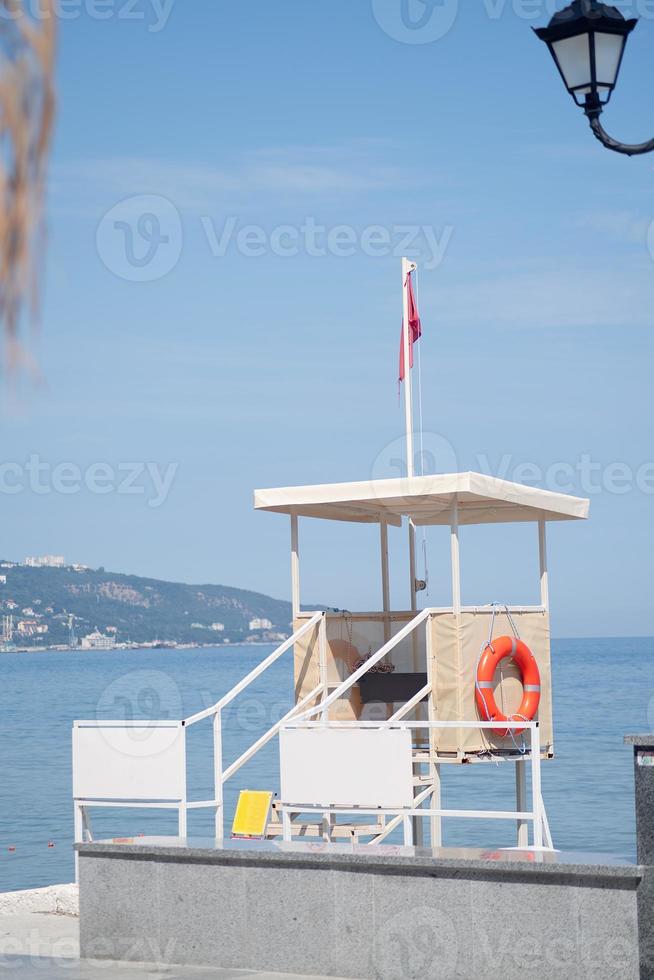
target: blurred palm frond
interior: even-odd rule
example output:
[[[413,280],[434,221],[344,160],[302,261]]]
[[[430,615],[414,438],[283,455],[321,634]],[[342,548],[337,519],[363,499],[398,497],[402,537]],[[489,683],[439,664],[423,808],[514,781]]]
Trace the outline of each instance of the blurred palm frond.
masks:
[[[45,179],[55,108],[54,83],[54,62],[56,35],[56,0],[41,0],[36,6],[29,0],[0,0],[0,329],[5,341],[5,359],[8,372],[27,367],[33,370],[34,366],[20,339],[21,326],[26,312],[34,322],[38,313],[40,267],[44,249],[43,203]]]

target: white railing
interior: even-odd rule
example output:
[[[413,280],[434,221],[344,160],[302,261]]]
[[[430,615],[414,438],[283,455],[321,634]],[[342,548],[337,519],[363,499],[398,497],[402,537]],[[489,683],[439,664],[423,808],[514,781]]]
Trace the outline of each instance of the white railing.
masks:
[[[392,638],[381,647],[377,653],[371,656],[355,671],[344,681],[329,694],[324,697],[318,705],[306,712],[296,720],[300,721],[307,720],[317,714],[322,714],[323,722],[327,721],[329,707],[336,701],[343,697],[361,678],[388,655],[395,647],[409,636],[424,622],[428,619],[434,610],[425,609],[418,614]],[[431,682],[420,692],[422,697],[431,690]],[[324,655],[321,641],[321,675],[326,671],[322,661]],[[326,680],[323,680],[323,689],[327,691]],[[428,676],[431,671],[428,663]]]
[[[318,611],[215,704],[180,721],[75,721],[73,726],[75,842],[93,838],[89,810],[93,808],[110,808],[178,810],[178,836],[187,836],[187,811],[203,808],[215,809],[215,837],[221,841],[224,836],[224,785],[292,720],[309,718],[320,712],[323,723],[327,723],[329,707],[346,693],[370,670],[429,617],[431,609],[418,614],[386,644],[343,682],[335,687],[329,684],[327,666],[326,614]],[[297,642],[318,628],[320,683],[301,699],[248,749],[224,769],[223,761],[222,713],[234,700],[271,667]],[[214,770],[214,799],[190,802],[187,795],[186,730],[210,717],[213,721]],[[158,735],[164,732],[163,744],[170,740],[173,753],[166,766],[153,774],[151,759],[163,751]],[[428,685],[397,712],[394,718],[404,717],[432,688]],[[148,752],[133,755],[130,751],[141,740],[149,741]],[[319,702],[305,714],[301,714],[313,701]],[[129,741],[128,752],[124,750],[121,739]],[[90,735],[92,731],[102,736],[100,741]]]
[[[178,810],[178,836],[187,836],[187,811],[203,808],[215,809],[215,837],[220,840],[224,834],[224,784],[281,730],[284,725],[326,690],[326,675],[322,675],[320,684],[301,700],[236,760],[223,770],[222,745],[222,711],[273,665],[298,641],[318,627],[321,649],[325,648],[325,614],[318,611],[215,704],[183,720],[75,721],[73,725],[73,780],[75,841],[93,840],[89,808],[108,808]],[[213,718],[214,766],[214,799],[202,801],[189,801],[187,794],[186,731],[192,726],[208,718]]]
[[[552,846],[540,789],[540,736],[537,722],[442,722],[434,717],[435,708],[429,699],[429,721],[406,721],[406,717],[432,692],[431,633],[426,631],[427,684],[384,722],[341,722],[329,720],[329,708],[396,647],[439,611],[429,608],[418,613],[359,668],[338,685],[329,682],[327,664],[327,616],[318,611],[215,704],[180,721],[78,721],[73,724],[74,766],[75,842],[92,839],[89,807],[178,810],[178,836],[187,835],[187,811],[207,807],[215,810],[215,838],[224,838],[224,784],[284,729],[318,727],[363,729],[368,728],[409,728],[417,731],[435,728],[522,728],[530,730],[531,754],[522,758],[532,762],[533,805],[531,811],[470,811],[421,808],[437,792],[435,784],[417,792],[411,808],[391,810],[372,808],[370,812],[384,817],[383,829],[370,843],[379,843],[403,823],[405,842],[412,840],[411,818],[469,817],[516,820],[519,827],[533,822],[535,847]],[[282,657],[297,642],[313,630],[318,629],[319,683],[225,769],[223,763],[222,711]],[[214,768],[214,799],[201,801],[187,800],[186,730],[211,717],[213,724]],[[367,810],[302,806],[283,800],[280,808],[285,838],[291,831],[291,813],[318,811],[327,819],[338,813],[368,814]],[[120,750],[120,739],[132,739],[131,746],[146,737],[153,740],[149,753],[133,755]],[[151,766],[152,746],[164,753],[167,765]]]
[[[519,729],[528,731],[530,736],[530,752],[522,757],[522,761],[531,763],[531,786],[532,804],[530,810],[476,810],[429,808],[420,805],[434,793],[433,787],[429,787],[416,796],[411,807],[378,807],[372,801],[370,806],[341,806],[331,807],[315,802],[281,800],[278,808],[282,815],[284,841],[292,840],[292,814],[320,813],[325,821],[331,816],[353,814],[360,816],[389,816],[394,817],[370,843],[376,845],[401,824],[403,825],[404,845],[413,845],[413,831],[412,818],[449,818],[511,820],[520,823],[531,823],[533,828],[533,850],[551,850],[553,846],[541,791],[541,745],[539,722],[503,721],[498,722],[478,721],[403,721],[394,716],[386,721],[330,722],[328,728],[353,731],[371,730],[384,731],[393,730],[472,729],[492,730]],[[285,730],[302,730],[321,729],[324,723],[297,720],[284,726]],[[410,701],[404,706],[408,713]]]

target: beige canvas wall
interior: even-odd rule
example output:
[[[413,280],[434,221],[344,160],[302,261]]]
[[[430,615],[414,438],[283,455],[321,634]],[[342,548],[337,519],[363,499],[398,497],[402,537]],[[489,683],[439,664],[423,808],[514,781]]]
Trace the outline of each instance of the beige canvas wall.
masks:
[[[429,628],[431,634],[433,695],[436,719],[478,721],[475,699],[475,678],[478,661],[484,644],[488,638],[492,615],[486,611],[461,613],[458,618],[451,612],[435,613],[424,627],[417,629],[417,661],[421,672],[426,670],[426,633]],[[386,640],[383,615],[331,614],[327,616],[327,665],[329,682],[335,685],[349,676],[356,658],[378,651]],[[544,754],[552,755],[553,744],[549,616],[541,611],[513,612],[512,617],[519,634],[536,657],[541,675],[541,699],[538,717]],[[512,751],[523,744],[520,737],[503,739],[479,730],[443,729],[432,733],[433,752],[444,758],[462,760],[486,751]],[[319,684],[320,673],[318,632],[317,628],[294,645],[294,657],[296,700],[300,700]],[[517,711],[522,697],[522,688],[517,668],[506,660],[496,674],[495,696],[498,705],[507,715]],[[362,708],[356,685],[347,698],[338,701],[330,710],[330,718],[337,720],[371,720],[388,717],[385,705],[368,705]],[[388,659],[399,672],[411,672],[413,663],[413,643],[411,637],[395,647]],[[393,613],[387,628],[392,637],[410,621],[412,613]],[[511,634],[511,626],[505,613],[497,614],[493,630],[494,637]],[[298,619],[293,626],[297,630],[307,619]]]
[[[452,613],[435,614],[430,621],[432,645],[432,674],[435,717],[444,720],[475,720],[479,718],[475,700],[475,683],[477,666],[484,644],[488,641],[492,615],[486,612],[463,612],[458,617]],[[540,723],[541,741],[544,754],[553,754],[553,736],[549,616],[542,611],[514,612],[512,618],[520,637],[529,647],[536,658],[541,676],[541,699],[537,719]],[[520,736],[501,738],[487,731],[468,729],[441,729],[432,733],[432,743],[435,753],[446,755],[474,755],[488,750],[513,751],[524,744]],[[494,693],[497,705],[507,716],[518,710],[523,693],[519,672],[515,665],[505,659],[496,672]],[[493,628],[493,638],[513,634],[507,614],[497,614]],[[524,743],[528,745],[528,735],[524,734]]]
[[[328,613],[327,618],[327,670],[330,683],[337,684],[346,679],[352,671],[353,661],[378,651],[385,642],[386,633],[383,615],[337,614]],[[318,627],[296,643],[294,650],[296,701],[307,695],[318,685],[320,677]],[[330,711],[330,718],[337,720],[370,720],[386,717],[387,711],[384,705],[368,705],[362,709],[358,695],[358,688],[354,687],[348,698],[337,701]],[[398,672],[410,672],[413,668],[413,641],[409,639],[402,642],[395,647],[388,658]],[[386,628],[392,637],[411,620],[413,613],[394,613],[388,618]],[[421,671],[426,671],[426,633],[424,628],[416,632],[416,652],[417,662]],[[297,619],[294,624],[294,631],[298,629],[306,620]]]

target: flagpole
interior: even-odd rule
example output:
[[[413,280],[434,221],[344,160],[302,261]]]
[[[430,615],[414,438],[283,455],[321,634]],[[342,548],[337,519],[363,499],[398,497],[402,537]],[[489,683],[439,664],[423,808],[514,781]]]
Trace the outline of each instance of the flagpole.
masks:
[[[407,477],[411,479],[414,475],[413,412],[412,377],[410,368],[411,356],[411,347],[409,317],[409,305],[408,278],[410,274],[417,269],[417,264],[405,258],[402,258],[403,321],[403,344],[406,435]]]
[[[412,346],[410,335],[409,310],[409,275],[417,269],[417,264],[402,257],[403,320],[402,343],[403,343],[406,438],[406,456],[407,476],[410,481],[415,476],[414,451],[413,401],[412,388],[411,353]],[[409,551],[410,599],[412,613],[417,612],[416,571],[416,536],[413,521],[409,519],[408,535]],[[423,820],[418,817],[413,817],[413,835],[416,846],[422,846],[424,842]],[[414,673],[419,671],[419,652],[416,631],[412,635],[412,659]],[[417,705],[416,717],[419,721],[422,717],[422,705]]]
[[[417,269],[417,263],[402,257],[403,320],[403,328],[404,384],[406,435],[406,454],[407,476],[410,480],[415,475],[414,454],[413,399],[412,392],[411,350],[409,315],[409,275]],[[410,583],[410,607],[412,612],[417,612],[416,575],[416,545],[415,526],[409,519],[409,561]],[[414,634],[413,652],[414,670],[418,670],[418,652],[416,638]]]

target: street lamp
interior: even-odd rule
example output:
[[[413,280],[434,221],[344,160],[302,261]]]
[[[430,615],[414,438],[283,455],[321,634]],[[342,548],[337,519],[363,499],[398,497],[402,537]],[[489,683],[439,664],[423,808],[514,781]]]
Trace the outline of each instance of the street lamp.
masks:
[[[643,154],[654,150],[654,139],[641,144],[629,145],[615,140],[606,133],[599,118],[616,85],[628,36],[638,23],[636,19],[626,20],[618,9],[595,0],[575,0],[569,6],[554,15],[548,27],[534,30],[537,36],[547,44],[568,92],[572,95],[577,105],[583,108],[594,134],[606,148],[628,155]]]

